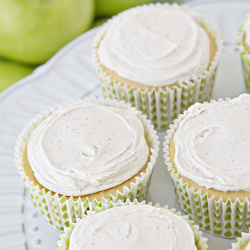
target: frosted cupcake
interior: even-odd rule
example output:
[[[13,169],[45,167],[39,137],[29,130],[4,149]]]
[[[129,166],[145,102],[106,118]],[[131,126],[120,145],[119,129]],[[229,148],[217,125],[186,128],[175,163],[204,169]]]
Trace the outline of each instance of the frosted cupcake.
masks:
[[[169,210],[165,207],[147,205],[135,202],[133,203],[111,203],[101,208],[97,209],[95,213],[91,213],[87,216],[73,225],[71,229],[65,230],[66,234],[61,236],[62,240],[60,241],[58,250],[75,250],[86,249],[140,249],[163,249],[176,250],[183,249],[188,250],[207,249],[206,240],[208,239],[202,238],[197,226],[193,226],[193,221],[188,221],[186,216],[180,216],[180,213],[175,213],[175,210]]]
[[[119,14],[106,23],[95,38],[93,46],[93,58],[96,69],[101,82],[104,97],[108,97],[127,101],[141,110],[152,120],[155,127],[159,129],[164,129],[184,110],[193,103],[199,101],[209,100],[212,93],[215,75],[222,49],[222,41],[216,29],[199,14],[183,6],[164,4],[151,4],[130,9]]]
[[[250,142],[250,95],[244,94],[237,98],[230,100],[211,101],[211,103],[195,104],[180,116],[170,128],[167,132],[165,139],[164,155],[168,169],[171,175],[179,202],[184,212],[200,225],[200,227],[214,234],[224,237],[239,237],[242,231],[246,231],[250,225],[250,185],[249,181],[250,175],[250,160],[249,156]]]
[[[16,164],[29,192],[31,200],[39,213],[48,223],[60,230],[69,226],[69,222],[74,222],[76,217],[80,217],[87,209],[91,209],[111,200],[117,201],[119,199],[124,200],[129,197],[132,201],[136,196],[140,200],[145,199],[150,178],[158,153],[158,138],[149,120],[138,111],[128,105],[121,104],[115,101],[99,99],[85,99],[59,105],[40,114],[28,124],[19,137],[16,148]]]
[[[239,41],[238,43],[240,52],[243,70],[243,73],[247,90],[250,92],[250,15],[247,15],[244,19],[240,26],[238,33],[238,37]]]

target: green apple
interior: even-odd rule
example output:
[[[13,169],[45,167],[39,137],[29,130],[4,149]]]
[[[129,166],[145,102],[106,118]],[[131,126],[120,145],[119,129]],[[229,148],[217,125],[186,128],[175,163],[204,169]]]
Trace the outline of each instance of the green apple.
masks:
[[[110,16],[115,15],[120,12],[127,9],[134,7],[138,5],[148,4],[152,1],[150,0],[95,0],[96,4],[96,15],[99,16]]]
[[[111,18],[109,17],[105,18],[103,18],[95,20],[94,23],[93,23],[91,28],[94,28],[103,24],[104,23],[109,19]]]
[[[8,87],[22,78],[30,74],[31,74],[34,69],[33,67],[32,67],[21,65],[18,64],[0,60],[0,92],[7,88]]]
[[[87,30],[91,25],[94,18],[95,4],[94,0],[0,0],[0,56],[16,61],[23,62],[27,64],[41,64],[45,62],[67,43]]]

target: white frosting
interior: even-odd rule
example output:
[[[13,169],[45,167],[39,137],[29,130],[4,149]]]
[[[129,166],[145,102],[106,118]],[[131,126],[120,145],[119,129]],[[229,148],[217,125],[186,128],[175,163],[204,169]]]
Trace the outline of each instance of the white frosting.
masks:
[[[239,97],[229,101],[212,103],[196,104],[189,108],[185,117],[181,122],[174,136],[175,150],[175,156],[174,161],[179,173],[189,178],[198,184],[207,188],[213,188],[222,191],[240,191],[238,190],[250,191],[250,123],[250,95],[244,94]]]
[[[245,43],[249,46],[250,46],[250,17],[248,17],[246,21],[244,23],[245,39]]]
[[[90,194],[116,186],[127,180],[139,172],[147,162],[149,153],[149,149],[144,136],[144,130],[143,125],[139,117],[139,112],[134,109],[123,109],[99,105],[88,102],[81,101],[63,106],[54,112],[37,127],[33,132],[28,143],[28,160],[36,178],[40,184],[50,190],[63,195],[76,196]]]
[[[210,42],[208,36],[204,30],[200,25],[203,19],[201,15],[176,6],[160,5],[152,5],[137,7],[123,12],[116,17],[112,19],[110,26],[101,43],[98,50],[98,54],[101,64],[114,71],[122,77],[145,85],[159,87],[173,84],[181,81],[185,81],[189,80],[195,76],[199,76],[203,74],[208,66],[210,58]]]
[[[108,249],[130,250],[147,249],[170,250],[178,250],[182,249],[189,250],[197,250],[195,243],[193,230],[186,220],[181,217],[172,213],[166,209],[153,207],[146,205],[130,205],[132,206],[115,207],[99,213],[88,216],[77,224],[71,235],[69,246],[69,250]]]

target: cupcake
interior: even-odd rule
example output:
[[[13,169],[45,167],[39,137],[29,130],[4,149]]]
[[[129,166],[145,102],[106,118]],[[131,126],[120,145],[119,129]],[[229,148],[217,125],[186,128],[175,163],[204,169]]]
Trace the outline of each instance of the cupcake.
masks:
[[[249,181],[250,175],[250,160],[249,156],[250,142],[250,95],[244,94],[237,98],[215,101],[211,101],[211,103],[196,103],[176,119],[174,123],[167,132],[164,144],[164,155],[166,163],[174,184],[177,197],[181,207],[185,213],[189,215],[203,229],[219,236],[232,238],[240,236],[242,231],[246,231],[250,225],[250,185]]]
[[[228,250],[249,250],[250,248],[250,233],[242,233],[241,237],[237,238],[237,243],[232,243],[232,248]]]
[[[58,250],[75,250],[85,249],[160,249],[166,249],[177,250],[181,249],[192,250],[200,250],[208,248],[206,244],[207,239],[200,237],[202,233],[198,231],[198,226],[194,226],[192,221],[188,221],[187,216],[182,216],[174,210],[168,210],[167,206],[161,208],[159,205],[153,206],[151,204],[139,203],[136,200],[132,203],[128,201],[125,203],[120,202],[116,203],[111,202],[109,205],[105,205],[95,211],[90,213],[81,220],[79,219],[76,224],[72,224],[72,229],[65,229],[65,234],[60,236],[62,240],[58,242],[59,245]]]
[[[245,84],[248,91],[250,92],[250,15],[247,15],[242,22],[238,31],[238,44],[240,52],[243,70],[244,80],[245,78]]]
[[[213,88],[216,71],[222,51],[222,41],[218,32],[203,16],[183,6],[164,4],[150,4],[136,7],[125,11],[110,19],[101,29],[94,41],[92,55],[96,70],[98,74],[104,97],[122,100],[129,102],[147,115],[157,129],[165,129],[178,115],[192,104],[198,101],[210,100]]]
[[[103,203],[107,203],[111,200],[121,200],[138,198],[140,200],[146,199],[149,182],[158,153],[158,137],[149,120],[137,110],[129,105],[106,99],[84,99],[58,105],[43,112],[35,117],[24,129],[18,139],[15,154],[16,165],[29,193],[31,200],[39,214],[54,227],[60,230],[68,226],[88,210],[92,210],[95,206],[99,206]]]

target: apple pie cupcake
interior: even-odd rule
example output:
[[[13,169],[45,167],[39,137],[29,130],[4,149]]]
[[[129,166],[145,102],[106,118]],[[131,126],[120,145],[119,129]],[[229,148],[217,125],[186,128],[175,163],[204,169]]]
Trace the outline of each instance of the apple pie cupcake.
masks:
[[[37,211],[49,224],[60,230],[68,226],[88,210],[92,210],[96,206],[113,201],[138,198],[140,200],[145,200],[150,179],[158,153],[159,147],[158,138],[151,122],[139,111],[129,105],[112,100],[99,98],[101,99],[84,99],[58,105],[43,112],[26,125],[19,137],[15,152],[16,165],[29,193],[32,202]]]
[[[246,87],[249,92],[250,92],[250,14],[248,14],[244,19],[240,26],[239,30],[238,31],[238,44],[240,52],[242,64],[244,78]]]
[[[181,207],[185,213],[189,215],[202,229],[222,237],[228,237],[233,238],[241,236],[241,232],[247,231],[250,226],[250,160],[249,156],[250,142],[250,94],[243,94],[237,98],[215,101],[211,101],[211,103],[196,103],[176,119],[174,123],[167,132],[164,145],[164,152],[165,162],[167,166],[174,183],[176,194]]]
[[[120,202],[116,203],[110,202],[111,203],[95,209],[95,212],[88,212],[88,215],[84,215],[82,220],[79,219],[76,224],[72,224],[70,229],[66,229],[64,235],[61,235],[61,239],[58,243],[59,247],[56,250],[75,250],[86,249],[132,249],[153,249],[166,250],[164,249],[178,250],[182,249],[189,250],[204,250],[208,248],[206,238],[201,237],[202,233],[198,230],[198,226],[194,226],[192,221],[188,220],[188,216],[182,216],[173,209],[168,210],[167,206],[161,207],[157,204],[153,206],[144,202],[139,203],[135,200],[134,202],[127,201],[124,203]]]
[[[213,89],[216,71],[222,51],[222,40],[216,28],[201,15],[184,6],[164,4],[160,3],[140,6],[124,11],[111,19],[101,28],[94,41],[92,54],[95,67],[99,77],[104,97],[122,100],[129,102],[147,115],[157,129],[164,129],[182,112],[192,104],[198,101],[210,100]]]

